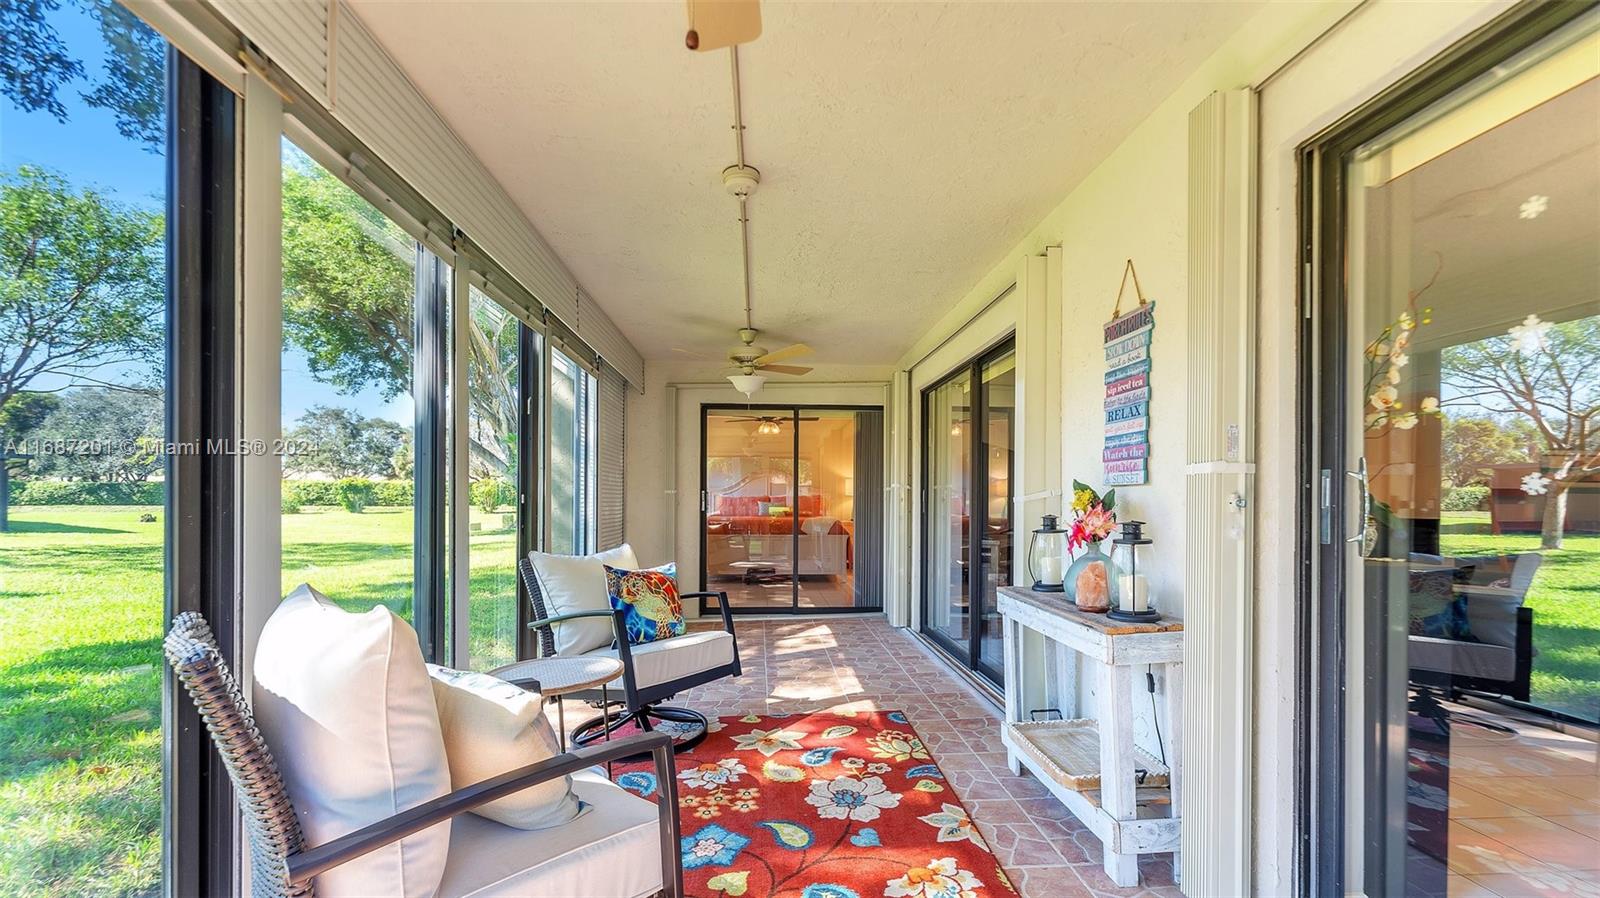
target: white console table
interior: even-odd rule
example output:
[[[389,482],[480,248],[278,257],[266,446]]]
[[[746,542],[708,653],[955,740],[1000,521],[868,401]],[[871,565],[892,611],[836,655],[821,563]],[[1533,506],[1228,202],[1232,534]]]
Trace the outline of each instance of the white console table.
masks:
[[[1129,623],[1079,611],[1060,593],[1043,593],[1020,587],[1001,587],[997,607],[1004,620],[1005,721],[1002,736],[1013,773],[1028,769],[1104,843],[1104,871],[1118,886],[1138,885],[1137,854],[1179,851],[1181,821],[1177,785],[1181,772],[1182,621]],[[1164,706],[1159,712],[1166,758],[1165,764],[1135,747],[1133,733],[1135,702],[1150,702],[1144,677],[1146,665],[1163,665]],[[1033,667],[1024,635],[1027,629],[1043,635],[1045,676],[1042,693],[1024,682],[1024,671]],[[1077,671],[1074,655],[1085,659],[1084,676],[1098,676],[1095,718],[1079,718]],[[1032,721],[1029,713],[1043,709],[1060,710],[1062,720]],[[1139,768],[1146,772],[1143,785],[1135,781]]]

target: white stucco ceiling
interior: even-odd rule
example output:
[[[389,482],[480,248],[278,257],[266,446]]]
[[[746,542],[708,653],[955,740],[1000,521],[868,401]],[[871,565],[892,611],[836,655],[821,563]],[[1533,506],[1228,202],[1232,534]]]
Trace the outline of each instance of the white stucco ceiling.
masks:
[[[1248,15],[1255,3],[769,3],[763,3],[764,34],[741,50],[748,160],[762,171],[763,185],[751,204],[755,319],[769,348],[794,340],[812,344],[819,362],[890,363],[982,276]],[[736,204],[721,189],[720,170],[733,162],[728,54],[684,50],[683,3],[408,2],[356,0],[358,15],[552,243],[577,277],[647,358],[670,358],[675,347],[721,357],[743,320]]]

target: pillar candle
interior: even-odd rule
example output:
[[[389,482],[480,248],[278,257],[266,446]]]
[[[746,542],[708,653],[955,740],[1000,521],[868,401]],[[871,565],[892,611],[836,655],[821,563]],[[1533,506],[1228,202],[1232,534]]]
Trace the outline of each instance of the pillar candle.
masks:
[[[1118,582],[1119,592],[1119,606],[1123,612],[1143,612],[1148,610],[1148,585],[1146,577],[1142,574],[1136,575],[1121,574]]]
[[[1062,558],[1053,554],[1047,554],[1039,560],[1039,580],[1042,584],[1053,585],[1061,584],[1063,575]]]

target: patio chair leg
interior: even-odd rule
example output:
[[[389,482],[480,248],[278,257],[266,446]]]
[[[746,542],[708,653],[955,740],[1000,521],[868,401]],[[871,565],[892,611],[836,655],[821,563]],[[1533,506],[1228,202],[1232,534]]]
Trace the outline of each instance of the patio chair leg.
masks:
[[[656,731],[655,721],[697,725],[698,731],[688,738],[674,741],[674,752],[690,751],[708,736],[708,718],[699,712],[686,708],[662,705],[648,705],[632,712],[625,708],[613,710],[583,723],[573,729],[568,740],[570,745],[585,746],[605,738],[610,734],[631,723],[636,724],[645,732]]]

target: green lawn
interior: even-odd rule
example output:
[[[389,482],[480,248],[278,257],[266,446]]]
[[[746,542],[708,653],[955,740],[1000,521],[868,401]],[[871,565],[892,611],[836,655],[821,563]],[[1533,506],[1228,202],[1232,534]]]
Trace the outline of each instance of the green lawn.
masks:
[[[1591,720],[1600,719],[1600,535],[1567,535],[1560,550],[1543,551],[1544,558],[1524,603],[1533,610],[1535,657],[1531,686],[1533,702]],[[1445,512],[1440,546],[1444,555],[1506,554],[1541,551],[1536,534],[1496,535],[1490,533],[1488,512]]]
[[[162,514],[158,507],[13,507],[11,533],[0,534],[0,817],[0,896],[137,896],[160,893],[160,708],[162,609],[162,523],[140,523],[141,513]],[[358,611],[381,602],[410,618],[411,520],[410,508],[372,508],[360,516],[328,508],[308,508],[284,519],[284,589],[305,581]],[[471,537],[473,603],[468,624],[475,666],[489,666],[509,658],[515,626],[514,533],[503,526],[504,516],[472,514],[483,527]]]

